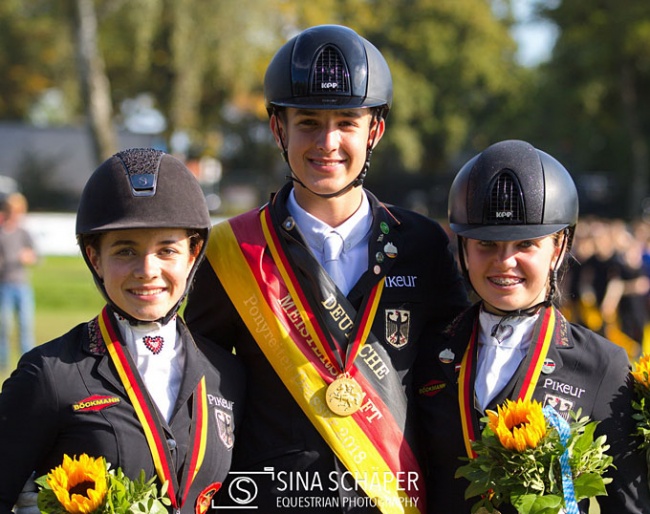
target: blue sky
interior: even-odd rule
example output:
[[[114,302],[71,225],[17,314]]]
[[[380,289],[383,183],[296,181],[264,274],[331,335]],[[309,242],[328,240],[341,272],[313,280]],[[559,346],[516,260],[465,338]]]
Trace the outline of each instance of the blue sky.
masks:
[[[545,60],[549,57],[557,35],[557,30],[555,26],[549,22],[535,20],[532,11],[532,5],[535,0],[515,0],[513,4],[515,15],[520,21],[512,30],[513,36],[519,45],[518,58],[521,63],[529,66],[533,66]]]

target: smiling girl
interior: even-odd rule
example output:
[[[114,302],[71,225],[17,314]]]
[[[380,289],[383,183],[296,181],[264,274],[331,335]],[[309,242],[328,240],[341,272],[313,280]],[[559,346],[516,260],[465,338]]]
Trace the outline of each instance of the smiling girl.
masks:
[[[631,404],[630,364],[624,350],[582,326],[568,323],[557,307],[557,276],[570,249],[578,215],[578,194],[570,174],[556,159],[523,141],[510,140],[494,144],[466,163],[453,181],[449,196],[449,218],[451,230],[458,236],[460,265],[479,300],[451,324],[444,336],[424,350],[416,362],[416,388],[428,474],[427,481],[430,512],[467,514],[475,501],[463,498],[469,482],[453,477],[464,457],[471,457],[471,442],[481,435],[481,419],[506,401],[528,397],[555,408],[565,419],[577,411],[599,422],[597,433],[606,435],[616,469],[612,473],[607,496],[599,498],[601,514],[646,513],[650,507],[645,464],[631,435],[634,429]],[[589,505],[580,505],[585,513]]]
[[[178,312],[203,254],[212,222],[199,184],[182,162],[156,149],[131,149],[118,153],[103,163],[91,176],[83,192],[77,215],[76,231],[81,252],[107,305],[95,319],[77,326],[62,337],[42,345],[24,355],[0,393],[0,513],[10,513],[22,488],[32,473],[39,477],[62,463],[64,455],[102,457],[114,468],[120,467],[129,478],[137,479],[143,470],[146,478],[157,477],[160,486],[166,481],[173,513],[206,512],[205,507],[229,472],[235,429],[242,413],[243,373],[234,355],[191,335]]]

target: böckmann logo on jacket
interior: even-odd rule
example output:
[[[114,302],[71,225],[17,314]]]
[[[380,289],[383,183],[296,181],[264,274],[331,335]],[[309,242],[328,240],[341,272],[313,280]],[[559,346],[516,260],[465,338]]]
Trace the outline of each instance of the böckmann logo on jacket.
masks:
[[[121,401],[119,397],[111,396],[93,395],[78,402],[72,405],[73,412],[80,412],[97,411],[116,405]]]

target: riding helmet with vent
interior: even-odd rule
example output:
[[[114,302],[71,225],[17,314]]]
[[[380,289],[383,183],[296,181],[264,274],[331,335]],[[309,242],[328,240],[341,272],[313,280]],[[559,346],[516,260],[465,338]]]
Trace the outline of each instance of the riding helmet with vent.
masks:
[[[367,107],[383,108],[381,115],[385,117],[391,107],[393,91],[392,80],[389,68],[384,58],[377,48],[350,28],[337,25],[322,25],[306,29],[283,45],[275,55],[267,69],[264,81],[264,91],[267,110],[271,113],[275,107],[286,107],[320,109],[333,109]]]
[[[474,239],[496,241],[535,239],[555,233],[567,228],[572,233],[578,218],[578,196],[575,184],[566,168],[553,157],[524,141],[516,140],[506,140],[492,145],[468,161],[461,169],[455,178],[450,189],[448,204],[448,214],[451,230],[459,236]]]
[[[185,165],[175,158],[161,151],[149,148],[135,148],[119,152],[102,163],[93,173],[86,184],[82,193],[76,221],[76,233],[81,252],[100,290],[110,305],[121,315],[132,322],[138,322],[114,304],[108,296],[101,280],[97,275],[86,251],[89,236],[115,230],[166,228],[178,228],[198,232],[200,238],[206,242],[211,226],[211,220],[204,194],[198,182]],[[205,251],[203,243],[188,279],[188,288],[197,267]],[[160,321],[165,322],[174,315],[183,299],[184,295],[175,307]]]

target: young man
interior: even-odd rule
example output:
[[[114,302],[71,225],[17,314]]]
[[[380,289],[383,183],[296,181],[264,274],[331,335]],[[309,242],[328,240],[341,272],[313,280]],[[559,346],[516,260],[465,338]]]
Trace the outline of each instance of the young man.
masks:
[[[230,498],[241,506],[257,507],[263,512],[284,511],[339,512],[424,511],[424,487],[417,458],[409,404],[412,365],[419,346],[427,344],[467,303],[465,288],[448,245],[447,236],[438,224],[413,212],[383,204],[362,187],[373,148],[381,140],[392,99],[392,79],[385,59],[373,45],[346,27],[327,25],[307,29],[284,45],[269,64],[264,85],[271,130],[289,166],[289,181],[265,206],[216,226],[209,242],[208,259],[200,269],[185,312],[191,329],[238,353],[247,366],[247,412],[235,455],[237,475],[231,473]],[[339,244],[335,251],[330,248],[329,239]]]

